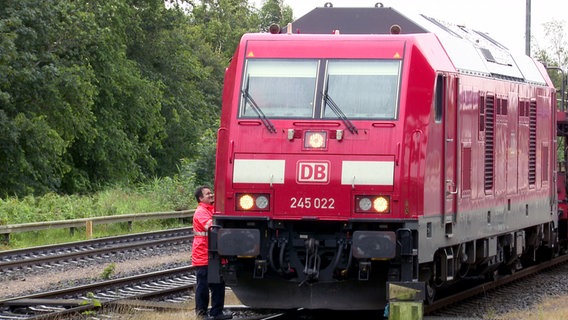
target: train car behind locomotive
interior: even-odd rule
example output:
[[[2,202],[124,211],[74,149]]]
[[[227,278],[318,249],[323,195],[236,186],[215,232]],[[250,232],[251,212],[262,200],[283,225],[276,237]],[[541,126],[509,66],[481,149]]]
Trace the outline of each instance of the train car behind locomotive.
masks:
[[[512,55],[506,48],[484,33],[423,16],[404,15],[391,8],[324,8],[316,8],[281,31],[244,35],[226,72],[217,150],[215,225],[210,231],[210,282],[225,279],[243,303],[254,307],[376,310],[385,307],[387,282],[425,290],[431,300],[437,290],[467,277],[489,277],[498,272],[509,272],[555,252],[558,242],[558,221],[554,170],[556,163],[556,93],[543,65],[526,56]]]

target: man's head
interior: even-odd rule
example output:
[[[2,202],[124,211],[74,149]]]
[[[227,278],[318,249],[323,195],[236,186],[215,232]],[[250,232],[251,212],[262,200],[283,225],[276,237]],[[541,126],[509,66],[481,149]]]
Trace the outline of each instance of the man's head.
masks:
[[[214,195],[210,187],[203,185],[205,186],[199,186],[196,190],[194,195],[197,202],[202,202],[208,204],[213,204],[214,200]]]

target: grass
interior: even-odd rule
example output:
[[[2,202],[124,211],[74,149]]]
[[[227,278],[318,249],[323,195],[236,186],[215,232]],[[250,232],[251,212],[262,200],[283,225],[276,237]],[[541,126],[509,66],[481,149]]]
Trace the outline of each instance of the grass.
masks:
[[[555,296],[553,297],[546,298],[532,309],[519,311],[514,310],[507,314],[496,318],[502,320],[515,320],[519,319],[528,320],[561,320],[568,319],[568,306],[565,301],[568,301],[568,296]]]
[[[4,244],[0,245],[0,250],[6,250],[70,242],[87,240],[85,227],[71,229],[53,229],[15,233],[10,235],[10,240],[9,244]],[[99,224],[93,227],[93,238],[98,238],[136,233],[155,231],[182,227],[186,227],[190,224],[182,222],[178,219],[166,219],[162,220],[133,221],[131,225],[125,222],[109,224]]]
[[[0,225],[17,224],[36,222],[52,221],[149,212],[164,212],[191,209],[196,206],[193,194],[194,187],[190,181],[184,181],[178,178],[162,178],[151,181],[146,184],[137,186],[117,186],[89,195],[61,195],[50,193],[42,196],[10,197],[0,199]],[[85,228],[78,228],[71,232],[67,229],[55,229],[11,234],[9,244],[0,244],[0,250],[5,250],[76,241],[85,240]],[[126,223],[104,224],[96,226],[93,230],[93,238],[167,229],[186,226],[177,219],[134,221],[130,226]]]
[[[194,299],[184,304],[187,309],[180,311],[143,311],[131,311],[125,306],[118,307],[110,313],[117,313],[121,315],[120,319],[131,320],[160,320],[181,319],[192,320],[197,319],[194,312],[195,308]],[[239,299],[229,290],[226,295],[225,302],[225,306],[234,305],[240,305],[241,303]]]

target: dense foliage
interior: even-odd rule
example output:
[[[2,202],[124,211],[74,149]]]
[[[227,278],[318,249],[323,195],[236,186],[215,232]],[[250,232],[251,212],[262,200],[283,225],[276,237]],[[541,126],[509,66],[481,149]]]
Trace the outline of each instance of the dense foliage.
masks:
[[[543,43],[533,39],[533,45],[531,49],[534,53],[534,57],[545,64],[548,69],[548,72],[555,86],[558,90],[559,108],[560,106],[560,100],[562,97],[565,101],[567,100],[566,93],[561,91],[563,89],[567,89],[566,77],[568,76],[566,68],[568,67],[568,43],[564,26],[564,22],[554,20],[543,24],[545,31],[546,40],[547,47],[543,46]],[[566,101],[563,106],[566,107]]]
[[[67,194],[92,192],[109,185],[121,184],[125,185],[178,174],[181,167],[193,168],[196,182],[212,183],[213,176],[215,135],[220,108],[223,72],[243,32],[265,30],[267,22],[286,23],[292,19],[290,8],[283,5],[282,0],[266,0],[261,10],[256,10],[245,0],[164,1],[160,0],[109,0],[85,1],[3,0],[0,11],[0,197],[38,195],[50,192]]]

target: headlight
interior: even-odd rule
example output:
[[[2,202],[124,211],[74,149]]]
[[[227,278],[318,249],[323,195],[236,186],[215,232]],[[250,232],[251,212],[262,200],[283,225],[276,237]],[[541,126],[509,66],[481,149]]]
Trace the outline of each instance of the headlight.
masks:
[[[263,195],[261,195],[257,197],[255,201],[256,207],[260,209],[265,209],[268,207],[269,203],[267,196]]]
[[[304,148],[307,149],[326,149],[327,147],[327,132],[325,131],[306,131],[304,141]]]
[[[386,196],[368,195],[360,195],[355,197],[355,212],[362,213],[390,213],[390,197]]]
[[[359,203],[359,208],[363,211],[367,211],[371,209],[372,203],[370,199],[366,197],[362,197],[364,198],[360,198]]]
[[[373,200],[373,207],[375,211],[381,213],[385,213],[390,211],[388,198],[380,196]]]
[[[252,194],[254,193],[246,194],[241,194],[237,193],[236,196],[236,211],[270,211],[270,198],[269,194]]]
[[[249,210],[253,207],[254,201],[251,195],[246,194],[238,198],[238,206],[244,210]]]

